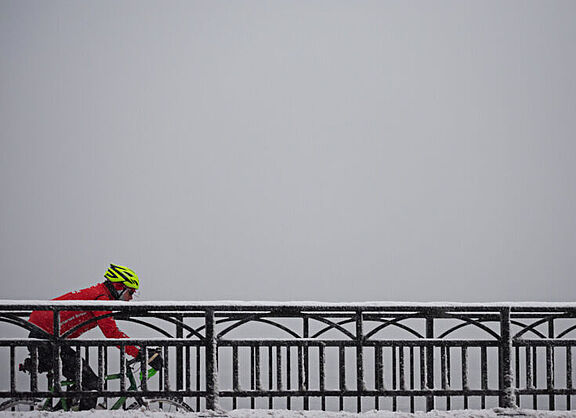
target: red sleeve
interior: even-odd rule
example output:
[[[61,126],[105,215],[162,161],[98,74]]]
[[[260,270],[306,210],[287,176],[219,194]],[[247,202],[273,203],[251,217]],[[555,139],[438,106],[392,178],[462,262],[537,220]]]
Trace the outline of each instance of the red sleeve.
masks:
[[[126,334],[121,331],[118,327],[115,320],[111,317],[107,317],[98,320],[97,323],[104,335],[108,338],[130,338]],[[139,349],[134,346],[126,346],[126,353],[134,357],[138,356]],[[112,313],[107,311],[95,311],[92,313],[96,316],[106,315]]]

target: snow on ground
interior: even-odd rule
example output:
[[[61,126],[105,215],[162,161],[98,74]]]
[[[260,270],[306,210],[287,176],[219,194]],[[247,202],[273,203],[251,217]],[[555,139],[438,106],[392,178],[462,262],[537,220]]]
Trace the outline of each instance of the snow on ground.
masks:
[[[97,410],[77,412],[0,412],[0,418],[16,417],[29,418],[132,418],[140,417],[160,418],[185,416],[187,418],[215,418],[219,417],[240,418],[429,418],[483,418],[516,417],[567,418],[576,417],[576,411],[541,411],[521,409],[508,409],[496,408],[485,410],[437,411],[412,413],[381,411],[370,411],[358,414],[346,412],[302,411],[272,410],[253,410],[243,409],[220,413],[207,412],[191,413],[177,413],[155,412],[142,410],[136,411],[123,411]]]

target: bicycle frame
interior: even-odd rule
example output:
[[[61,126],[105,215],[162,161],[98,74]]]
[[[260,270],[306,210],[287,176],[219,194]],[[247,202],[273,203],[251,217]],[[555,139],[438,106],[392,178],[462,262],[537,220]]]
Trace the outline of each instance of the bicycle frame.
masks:
[[[127,390],[130,391],[135,391],[138,387],[132,368],[129,364],[126,370],[126,376],[130,383],[130,385]],[[125,403],[129,396],[122,396],[115,402],[113,406],[108,409],[115,410],[120,409]],[[122,377],[120,373],[105,375],[105,380],[112,380],[121,379]],[[156,369],[148,369],[148,379],[156,374]],[[138,396],[134,396],[138,403],[142,404],[142,399]],[[142,371],[140,374],[140,382],[142,379]]]
[[[127,365],[125,374],[130,383],[129,387],[126,389],[129,391],[136,391],[139,386],[130,363]],[[109,410],[116,410],[121,409],[126,402],[129,396],[123,396],[118,398]],[[72,406],[68,404],[68,399],[64,394],[59,399],[62,405],[62,409],[65,411],[70,411]],[[103,376],[106,381],[114,380],[118,380],[122,378],[121,373],[116,373]],[[53,398],[47,398],[43,403],[41,409],[50,411]],[[65,380],[61,382],[61,387],[68,387],[74,385],[74,381]],[[148,378],[153,376],[158,372],[152,368],[148,370]],[[134,397],[140,405],[143,405],[142,398],[139,396],[134,395],[129,397]],[[55,389],[52,385],[49,389],[50,392],[54,393]],[[140,372],[140,381],[142,381],[142,372]]]

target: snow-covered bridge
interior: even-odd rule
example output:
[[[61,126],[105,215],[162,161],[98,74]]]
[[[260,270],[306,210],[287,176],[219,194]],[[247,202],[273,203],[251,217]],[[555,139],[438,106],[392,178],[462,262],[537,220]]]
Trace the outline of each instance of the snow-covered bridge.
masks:
[[[532,303],[459,304],[455,303],[394,303],[390,302],[337,304],[309,302],[140,302],[0,301],[0,368],[4,375],[0,395],[2,399],[58,398],[63,390],[59,350],[66,345],[76,350],[77,382],[70,396],[88,396],[81,383],[81,356],[95,370],[98,377],[98,395],[104,405],[110,406],[119,397],[132,396],[168,399],[197,411],[205,409],[269,408],[361,411],[375,409],[414,411],[437,409],[482,409],[496,406],[541,409],[571,409],[576,390],[573,385],[573,348],[576,344],[576,304]],[[107,340],[93,330],[77,339],[67,339],[74,329],[61,336],[59,316],[60,311],[98,311],[115,318],[131,339]],[[139,368],[146,367],[147,356],[131,362],[124,349],[130,345],[161,348],[164,368],[156,375],[139,374]],[[54,333],[62,338],[31,339],[27,336],[35,327],[26,320],[33,310],[53,311]],[[55,367],[51,376],[38,373],[38,347],[48,344],[56,346]],[[18,367],[28,357],[29,373],[20,372]]]

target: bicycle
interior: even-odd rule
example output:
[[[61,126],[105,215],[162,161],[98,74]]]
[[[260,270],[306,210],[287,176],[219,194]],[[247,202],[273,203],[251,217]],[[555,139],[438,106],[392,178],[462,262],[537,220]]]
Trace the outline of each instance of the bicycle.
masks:
[[[100,403],[96,409],[120,410],[118,409],[134,410],[141,409],[153,411],[176,412],[195,412],[192,408],[184,402],[176,399],[157,397],[146,397],[135,394],[132,396],[123,396],[119,398],[109,408]],[[0,404],[0,411],[29,411],[33,410],[40,411],[77,411],[79,399],[70,399],[63,393],[61,397],[57,398],[50,397],[45,399],[40,398],[26,399],[22,399],[18,398],[10,399]],[[139,385],[135,376],[134,365],[140,361],[136,359],[133,359],[126,362],[126,370],[125,374],[130,384],[126,391],[136,391],[141,385],[143,377],[143,372],[139,373],[140,384]],[[122,378],[119,372],[114,374],[108,374],[104,376],[105,381],[118,380]],[[62,388],[70,388],[76,385],[74,381],[65,380],[60,383]],[[156,374],[156,370],[152,368],[148,370],[147,377],[150,378]],[[129,398],[133,398],[135,401],[126,407]],[[58,399],[57,405],[52,406],[53,399]],[[50,392],[54,392],[55,388],[49,387]],[[20,370],[25,371],[21,364]],[[152,357],[149,362],[154,358]]]

